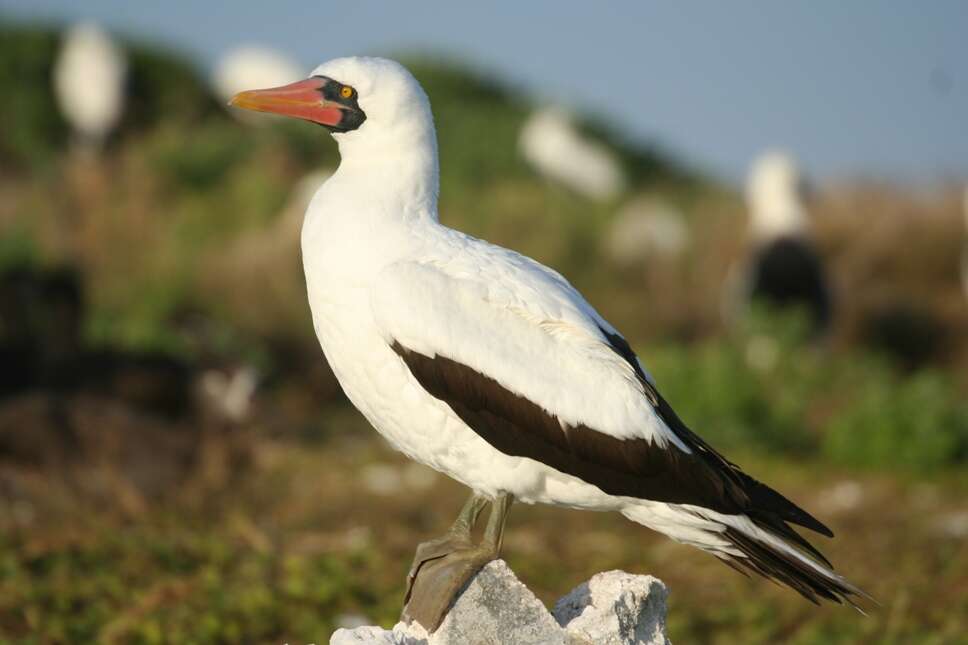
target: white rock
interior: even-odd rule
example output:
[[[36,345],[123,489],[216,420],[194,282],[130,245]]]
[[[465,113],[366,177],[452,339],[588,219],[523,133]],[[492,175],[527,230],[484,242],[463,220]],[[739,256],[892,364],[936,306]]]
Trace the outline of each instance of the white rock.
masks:
[[[550,645],[554,643],[565,644],[565,635],[547,609],[524,584],[520,582],[503,560],[497,560],[488,564],[467,586],[439,628],[428,641],[428,645],[438,645],[462,643],[481,645],[512,643],[523,645]]]
[[[342,628],[335,631],[330,640],[330,645],[424,645],[418,640],[406,641],[399,638],[395,632],[385,630],[376,626],[364,626],[351,629]]]
[[[632,575],[622,571],[612,571],[597,574],[589,581],[580,585],[556,603],[552,613],[569,635],[568,645],[624,645],[629,644],[666,645],[670,643],[666,633],[666,620],[668,589],[660,580],[651,576]]]
[[[330,641],[330,645],[591,645],[669,645],[665,632],[665,621],[667,590],[662,582],[652,576],[638,576],[618,571],[598,574],[557,602],[553,615],[517,578],[501,559],[487,565],[467,586],[436,632],[430,636],[419,624],[398,623],[391,631],[372,626],[336,630]]]

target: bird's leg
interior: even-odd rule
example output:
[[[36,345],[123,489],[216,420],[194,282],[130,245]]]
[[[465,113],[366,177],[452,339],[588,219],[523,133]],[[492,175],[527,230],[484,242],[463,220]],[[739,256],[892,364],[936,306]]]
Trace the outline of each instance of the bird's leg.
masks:
[[[503,538],[506,521],[514,498],[509,494],[502,494],[493,501],[491,511],[482,541],[482,546],[489,546],[493,553],[491,559],[496,559],[500,554],[501,549],[503,545]]]
[[[470,497],[465,503],[455,521],[445,534],[437,538],[422,543],[418,545],[410,570],[407,576],[404,605],[410,600],[414,580],[421,566],[429,561],[440,558],[458,549],[465,549],[471,546],[471,534],[480,514],[490,500],[473,492]]]
[[[482,541],[476,545],[467,543],[436,558],[424,561],[414,572],[402,616],[405,621],[416,620],[430,632],[436,631],[456,597],[470,579],[485,565],[499,556],[503,540],[504,527],[513,498],[510,494],[502,494],[493,501]]]

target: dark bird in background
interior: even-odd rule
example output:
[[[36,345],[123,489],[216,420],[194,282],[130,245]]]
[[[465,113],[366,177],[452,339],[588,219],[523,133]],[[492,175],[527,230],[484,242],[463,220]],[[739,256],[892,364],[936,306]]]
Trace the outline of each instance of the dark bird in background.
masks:
[[[727,314],[729,318],[736,319],[753,303],[761,303],[777,310],[800,309],[806,313],[814,336],[823,336],[831,326],[833,305],[823,261],[810,236],[808,213],[804,204],[804,185],[794,160],[784,153],[768,152],[759,157],[752,166],[747,184],[746,195],[750,217],[751,250],[743,265],[734,269]]]

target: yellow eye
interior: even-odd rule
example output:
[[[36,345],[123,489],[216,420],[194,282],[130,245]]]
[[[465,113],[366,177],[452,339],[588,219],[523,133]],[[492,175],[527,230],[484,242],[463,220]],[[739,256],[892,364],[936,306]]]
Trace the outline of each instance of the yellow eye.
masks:
[[[343,86],[340,90],[340,96],[345,99],[353,98],[355,91],[352,87],[348,86]]]

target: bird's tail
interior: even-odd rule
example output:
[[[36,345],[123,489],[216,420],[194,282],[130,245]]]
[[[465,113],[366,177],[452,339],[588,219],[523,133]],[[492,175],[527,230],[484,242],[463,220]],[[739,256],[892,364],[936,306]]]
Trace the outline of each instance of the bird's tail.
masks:
[[[734,569],[745,575],[752,572],[790,587],[817,605],[822,600],[848,604],[863,613],[857,601],[862,598],[871,600],[870,596],[835,572],[826,559],[803,538],[784,525],[788,530],[782,532],[760,524],[745,515],[726,515],[695,506],[647,502],[626,507],[622,512],[629,519],[660,532],[679,542],[700,548],[714,555]]]

